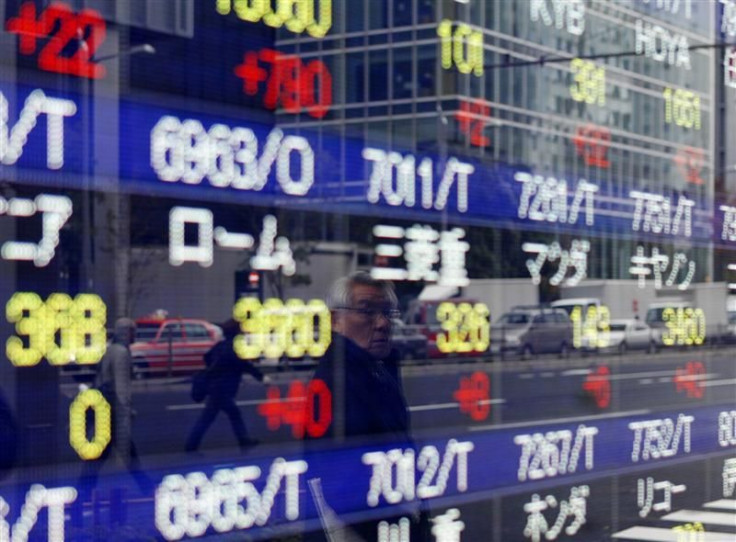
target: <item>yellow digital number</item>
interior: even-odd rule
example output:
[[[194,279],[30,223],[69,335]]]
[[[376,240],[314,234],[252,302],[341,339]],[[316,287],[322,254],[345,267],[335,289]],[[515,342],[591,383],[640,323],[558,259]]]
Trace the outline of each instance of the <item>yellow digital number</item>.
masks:
[[[594,62],[577,58],[571,60],[570,67],[573,74],[574,84],[570,86],[570,93],[573,100],[590,104],[605,105],[606,91],[606,76],[605,67],[598,67]]]
[[[239,300],[234,307],[233,316],[241,325],[242,333],[234,339],[234,350],[241,359],[257,359],[262,356],[273,358],[278,358],[284,355],[291,358],[298,358],[307,354],[312,357],[320,357],[326,352],[331,340],[331,319],[329,310],[322,300],[311,300],[306,306],[302,300],[296,299],[288,300],[285,306],[281,299],[274,298],[266,300],[262,305],[257,298],[246,297]]]
[[[471,304],[466,302],[456,304],[449,302],[443,302],[438,306],[436,315],[443,332],[437,335],[437,348],[443,353],[466,353],[474,351],[483,352],[488,349],[490,342],[490,314],[487,306],[482,303]]]
[[[454,303],[444,302],[438,306],[436,315],[439,322],[444,333],[439,333],[436,340],[438,349],[443,353],[451,353],[456,351],[458,342],[459,313]]]
[[[476,303],[473,310],[470,314],[471,323],[470,325],[471,331],[469,335],[469,339],[472,345],[472,350],[479,352],[484,352],[489,348],[490,342],[490,312],[487,306],[483,303]]]
[[[592,306],[588,308],[588,320],[593,322],[595,333],[594,343],[599,348],[607,348],[610,342],[610,312],[607,306],[603,305],[598,307]]]
[[[316,38],[321,38],[325,36],[332,26],[332,0],[260,0],[216,0],[216,11],[223,15],[228,15],[232,10],[242,20],[254,23],[262,21],[267,25],[274,28],[285,26],[289,31],[299,34],[306,30],[309,35]],[[315,14],[315,2],[317,6],[317,14]]]
[[[64,365],[75,358],[76,335],[71,314],[71,308],[74,303],[71,297],[64,293],[54,293],[48,297],[46,303],[47,325],[56,332],[58,329],[60,338],[58,346],[53,339],[47,346],[45,357],[51,365]]]
[[[680,345],[678,346],[702,345],[705,340],[706,334],[706,326],[705,315],[702,309],[668,307],[663,310],[662,317],[667,329],[662,336],[662,342],[667,346]]]
[[[669,124],[674,124],[683,128],[701,130],[701,115],[700,98],[695,92],[687,90],[666,88],[663,92],[663,97],[665,101],[665,122]]]
[[[76,362],[80,364],[90,364],[97,363],[102,357],[106,349],[107,338],[106,327],[106,306],[99,296],[92,294],[84,293],[77,295],[71,308],[71,319],[74,324],[75,336],[75,350]]]
[[[329,346],[331,339],[331,319],[328,307],[321,300],[311,300],[306,306],[300,299],[292,299],[287,302],[287,308],[290,318],[286,325],[287,331],[287,346],[286,353],[287,357],[298,358],[307,354],[311,357],[319,357],[323,355]]]
[[[9,323],[14,323],[17,336],[10,337],[6,344],[6,353],[9,360],[16,366],[25,367],[36,365],[45,357],[51,365],[65,365],[71,362],[83,364],[93,364],[99,362],[106,349],[106,305],[96,294],[80,294],[73,299],[65,293],[55,293],[50,295],[45,304],[37,294],[30,292],[16,292],[6,304],[6,317]],[[59,343],[55,342],[58,331]],[[25,337],[27,346],[21,337]]]
[[[262,331],[264,335],[262,343],[264,356],[270,358],[279,358],[286,352],[287,346],[287,327],[290,322],[290,316],[280,299],[274,298],[266,300],[263,305],[261,313],[261,317],[263,320]]]
[[[702,309],[697,308],[695,309],[689,309],[693,312],[689,320],[688,336],[691,342],[688,344],[701,345],[704,343],[706,336],[706,322],[705,315]]]
[[[475,331],[473,327],[469,317],[473,312],[473,308],[471,304],[466,302],[462,302],[456,306],[458,322],[457,339],[457,343],[456,352],[461,353],[471,352],[473,348],[470,339],[471,330]]]
[[[242,359],[256,359],[260,357],[264,349],[264,339],[266,331],[263,328],[263,319],[259,316],[262,308],[260,302],[257,298],[249,297],[245,297],[238,300],[233,310],[233,318],[240,323],[242,333],[235,338],[233,344],[235,353]]]
[[[70,422],[69,437],[71,446],[83,460],[91,460],[99,458],[110,443],[112,434],[111,413],[111,406],[101,393],[95,389],[88,389],[78,394],[70,406]],[[94,435],[91,441],[87,437],[87,409],[92,409],[94,413]]]
[[[662,334],[662,342],[667,346],[673,346],[680,337],[679,326],[676,309],[668,307],[662,311],[662,319],[666,327],[666,332]]]
[[[695,522],[676,526],[672,528],[672,531],[677,533],[677,542],[705,542],[705,530],[703,524],[700,522]]]
[[[286,310],[291,316],[286,323],[285,334],[287,338],[286,343],[286,356],[292,358],[298,358],[304,356],[308,348],[307,338],[311,331],[312,338],[314,336],[313,329],[313,320],[308,316],[308,310],[301,299],[289,299],[286,304]]]
[[[582,338],[583,334],[582,306],[575,306],[572,310],[570,314],[570,318],[573,325],[573,345],[577,348],[581,348],[583,344]]]
[[[18,336],[11,336],[6,343],[6,354],[9,360],[16,366],[22,367],[33,366],[40,362],[48,348],[49,343],[53,342],[55,329],[47,325],[46,306],[36,293],[18,292],[12,296],[6,305],[6,317],[8,322],[15,323],[15,330]],[[27,338],[28,347],[24,346],[22,336]]]
[[[473,74],[478,77],[483,75],[484,61],[483,34],[479,31],[473,31],[472,26],[462,23],[457,23],[453,32],[453,23],[449,20],[442,20],[437,29],[437,33],[440,38],[441,50],[441,62],[444,69],[451,69],[454,65],[462,74]]]
[[[320,300],[311,300],[308,305],[308,325],[305,332],[302,337],[307,347],[307,353],[312,357],[320,357],[325,353],[330,344],[332,331],[331,324],[331,315],[329,310],[324,302]],[[315,338],[314,331],[315,327],[317,330],[317,335]]]
[[[585,316],[583,316],[583,306],[577,305],[573,309],[569,315],[573,325],[573,345],[577,348],[606,348],[610,342],[610,312],[607,306],[599,306],[591,305],[587,308]]]

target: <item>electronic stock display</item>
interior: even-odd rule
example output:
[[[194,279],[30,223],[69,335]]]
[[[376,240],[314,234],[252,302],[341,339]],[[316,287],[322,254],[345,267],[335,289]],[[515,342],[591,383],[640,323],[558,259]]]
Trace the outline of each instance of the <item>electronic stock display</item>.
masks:
[[[0,3],[0,305],[1,444],[0,540],[294,539],[370,525],[371,540],[401,542],[419,539],[408,523],[421,516],[427,541],[726,540],[736,536],[736,400],[727,281],[731,246],[736,240],[736,207],[720,180],[730,167],[718,155],[736,79],[731,43],[736,35],[736,2],[683,0],[197,0],[122,2],[8,0]],[[332,408],[345,400],[311,373],[331,343],[331,316],[323,297],[333,279],[359,269],[395,283],[404,320],[393,322],[413,440],[325,438],[336,423]],[[231,318],[239,325],[233,352],[269,376],[262,384],[245,376],[234,402],[257,445],[241,450],[223,412],[194,453],[187,438],[206,405],[191,400],[192,379],[223,332],[215,325]],[[125,419],[141,465],[117,456],[121,408],[94,384],[116,319],[123,315],[139,324],[130,367],[132,413]],[[571,298],[556,309],[526,307]],[[520,335],[521,316],[529,320],[530,332]]]

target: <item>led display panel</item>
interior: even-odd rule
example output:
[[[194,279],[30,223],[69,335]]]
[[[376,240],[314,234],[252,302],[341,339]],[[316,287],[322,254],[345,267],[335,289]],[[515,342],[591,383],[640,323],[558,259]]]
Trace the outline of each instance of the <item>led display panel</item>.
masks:
[[[231,540],[434,542],[578,540],[721,541],[736,538],[736,286],[733,124],[736,0],[224,0],[151,2],[5,0],[0,7],[0,540]]]

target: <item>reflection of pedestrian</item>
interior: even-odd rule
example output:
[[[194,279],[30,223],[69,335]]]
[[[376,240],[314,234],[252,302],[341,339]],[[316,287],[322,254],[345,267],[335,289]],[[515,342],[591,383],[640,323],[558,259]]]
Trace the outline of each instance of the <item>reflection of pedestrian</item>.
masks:
[[[136,326],[134,322],[127,318],[121,318],[116,321],[113,339],[101,360],[96,378],[95,385],[111,405],[112,413],[112,440],[99,459],[85,462],[82,474],[83,487],[89,491],[96,483],[99,470],[107,459],[114,448],[120,461],[126,466],[144,493],[151,489],[151,482],[142,470],[136,448],[132,438],[132,421],[133,417],[131,376],[132,372],[132,359],[129,346],[134,340]]]
[[[221,410],[228,416],[241,449],[245,449],[258,443],[250,438],[240,412],[235,402],[235,398],[239,388],[242,374],[246,372],[261,382],[264,380],[264,375],[251,363],[238,357],[233,349],[233,342],[240,330],[239,323],[233,319],[221,325],[224,338],[209,350],[205,356],[205,361],[209,372],[208,393],[204,409],[202,413],[192,429],[185,446],[186,451],[193,451],[197,450],[205,433]]]

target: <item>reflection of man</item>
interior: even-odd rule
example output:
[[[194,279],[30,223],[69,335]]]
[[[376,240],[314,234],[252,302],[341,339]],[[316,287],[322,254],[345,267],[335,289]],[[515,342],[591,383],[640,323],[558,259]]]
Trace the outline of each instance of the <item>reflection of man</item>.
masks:
[[[224,339],[211,348],[204,357],[209,373],[208,394],[204,410],[195,424],[186,442],[186,451],[192,452],[197,450],[205,433],[214,421],[219,411],[223,411],[229,418],[240,447],[244,451],[255,445],[258,441],[249,437],[246,427],[235,400],[240,384],[242,374],[246,372],[259,381],[264,381],[264,375],[251,363],[238,357],[234,351],[233,342],[240,332],[240,324],[232,319],[222,325]]]
[[[134,322],[127,318],[121,318],[116,321],[113,339],[100,362],[95,384],[112,407],[112,441],[98,460],[86,462],[82,475],[82,480],[89,492],[95,484],[98,472],[113,448],[136,480],[142,491],[147,492],[151,486],[150,481],[141,469],[137,451],[132,439],[132,420],[133,416],[131,376],[132,372],[132,359],[129,346],[134,341],[136,326]]]
[[[391,346],[391,319],[398,316],[396,295],[390,283],[373,279],[368,273],[358,272],[335,281],[328,294],[327,303],[331,311],[333,332],[331,344],[315,371],[314,378],[324,381],[331,393],[332,422],[325,436],[339,440],[343,437],[385,440],[390,447],[413,448],[409,433],[409,417],[398,366],[399,354]],[[337,541],[346,542],[381,539],[381,529],[389,524],[404,525],[411,533],[411,540],[426,540],[426,518],[417,502],[405,503],[388,513],[392,516],[374,520],[345,523],[333,510],[340,496],[355,489],[355,480],[344,472],[337,472],[335,477],[325,481],[315,477],[309,481],[310,491],[324,531],[308,533],[303,540]],[[314,451],[314,460],[308,455],[309,460],[319,461],[319,451]],[[324,495],[323,488],[329,488]]]
[[[397,299],[391,283],[375,280],[367,273],[359,272],[337,280],[329,292],[327,302],[332,314],[333,336],[331,346],[320,361],[314,377],[323,380],[332,393],[333,417],[327,436],[388,435],[408,440],[409,418],[397,364],[399,357],[397,351],[391,348],[391,318],[397,315]]]

